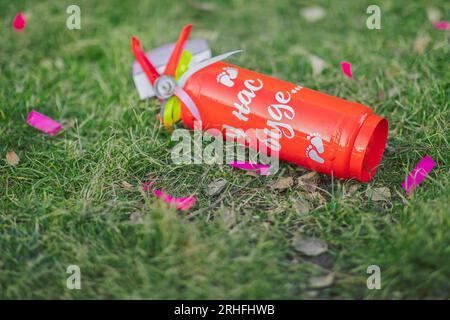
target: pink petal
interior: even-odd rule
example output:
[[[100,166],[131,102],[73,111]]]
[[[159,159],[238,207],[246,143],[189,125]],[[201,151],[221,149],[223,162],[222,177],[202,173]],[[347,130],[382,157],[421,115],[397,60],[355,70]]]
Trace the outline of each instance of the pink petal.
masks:
[[[439,21],[434,23],[434,27],[439,30],[450,30],[450,22],[446,21]]]
[[[196,202],[197,201],[195,197],[191,196],[192,197],[185,197],[177,198],[173,197],[170,195],[166,194],[160,190],[156,188],[153,192],[155,196],[162,199],[169,205],[173,205],[175,206],[177,210],[184,211],[189,210]]]
[[[435,162],[430,156],[426,155],[409,174],[405,181],[402,184],[403,189],[409,193],[413,191],[426,177],[429,173],[435,166]]]
[[[348,78],[353,79],[353,77],[351,69],[351,63],[350,63],[346,61],[342,61],[341,63],[341,67],[342,71]]]
[[[243,162],[235,161],[230,163],[230,167],[231,166],[235,168],[241,169],[249,171],[254,171],[258,173],[263,175],[267,174],[268,170],[270,167],[269,165],[252,163],[248,162]]]
[[[58,133],[61,129],[61,124],[46,116],[34,110],[32,110],[28,116],[27,121],[28,124],[36,128],[41,131],[50,135],[54,135]]]
[[[15,17],[12,23],[12,26],[15,30],[20,32],[21,31],[25,28],[26,24],[26,21],[24,16],[22,12],[19,12]]]

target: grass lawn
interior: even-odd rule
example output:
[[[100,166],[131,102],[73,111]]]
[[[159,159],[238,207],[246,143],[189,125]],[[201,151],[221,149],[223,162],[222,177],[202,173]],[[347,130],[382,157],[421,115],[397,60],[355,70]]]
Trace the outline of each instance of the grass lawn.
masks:
[[[449,1],[380,1],[382,30],[366,29],[366,9],[373,1],[317,1],[326,11],[326,18],[314,23],[304,20],[299,10],[312,4],[308,1],[220,1],[201,6],[199,1],[75,1],[81,7],[81,30],[66,29],[67,8],[73,1],[0,1],[0,232],[0,298],[146,298],[151,299],[182,298],[371,299],[450,298],[450,172],[449,52],[449,32],[435,29],[427,17],[427,6],[437,7],[443,14],[440,20],[449,20]],[[229,62],[372,107],[376,113],[387,118],[390,125],[388,147],[376,177],[369,184],[337,180],[321,174],[316,198],[297,184],[279,193],[270,188],[281,177],[299,177],[308,171],[284,162],[276,176],[255,177],[226,165],[174,165],[169,155],[174,143],[156,119],[160,107],[155,100],[140,102],[130,75],[133,58],[129,45],[132,33],[139,36],[146,50],[175,40],[184,23],[193,22],[192,38],[207,38],[215,55],[241,48],[246,51],[231,58]],[[197,195],[198,203],[188,212],[175,212],[138,186],[153,171],[158,187],[176,196]],[[436,161],[437,166],[409,198],[400,186],[407,174],[426,153]],[[25,123],[32,108],[66,124],[63,132],[51,138]],[[300,236],[322,238],[328,245],[328,251],[313,258],[296,251],[292,242]],[[80,266],[82,290],[66,289],[67,266]],[[369,290],[366,285],[368,265],[378,265],[381,270],[381,290]],[[20,35],[11,28],[11,20],[19,10],[26,13],[28,25]],[[329,65],[321,74],[314,76],[306,52],[318,56]],[[229,182],[219,195],[208,196],[208,185],[221,177]],[[331,273],[334,278],[330,286],[311,289],[311,279]],[[342,73],[338,64],[343,60],[352,61],[355,80],[348,80]],[[376,188],[388,188],[391,194],[382,201],[374,201],[371,195]],[[21,159],[17,166],[8,165],[5,154],[12,149]],[[308,202],[309,213],[299,212],[299,201]],[[421,48],[413,48],[417,38],[423,39]],[[134,186],[124,189],[123,180]]]

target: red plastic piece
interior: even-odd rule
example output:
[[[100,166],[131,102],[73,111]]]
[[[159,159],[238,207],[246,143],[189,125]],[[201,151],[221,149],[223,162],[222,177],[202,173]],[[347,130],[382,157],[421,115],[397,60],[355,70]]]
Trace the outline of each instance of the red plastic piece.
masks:
[[[142,50],[140,42],[138,38],[134,36],[133,36],[131,40],[131,44],[132,50],[136,59],[139,63],[153,86],[156,80],[160,75],[154,66],[151,62],[147,57],[144,51]]]
[[[174,49],[170,57],[165,70],[163,74],[168,75],[174,77],[182,51],[183,51],[185,44],[189,36],[192,26],[192,24],[187,24],[183,29],[180,34]]]

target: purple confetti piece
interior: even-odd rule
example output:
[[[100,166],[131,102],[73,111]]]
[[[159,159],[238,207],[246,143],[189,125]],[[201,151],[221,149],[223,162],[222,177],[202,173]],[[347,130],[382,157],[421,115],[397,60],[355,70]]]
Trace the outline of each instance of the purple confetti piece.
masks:
[[[402,184],[403,189],[408,193],[413,191],[425,178],[434,167],[435,167],[436,163],[430,156],[426,155],[425,157],[421,159],[415,168],[411,171],[406,179]]]
[[[36,128],[41,131],[50,135],[54,135],[58,133],[61,129],[61,124],[50,118],[34,110],[32,110],[28,116],[27,121],[28,124]]]

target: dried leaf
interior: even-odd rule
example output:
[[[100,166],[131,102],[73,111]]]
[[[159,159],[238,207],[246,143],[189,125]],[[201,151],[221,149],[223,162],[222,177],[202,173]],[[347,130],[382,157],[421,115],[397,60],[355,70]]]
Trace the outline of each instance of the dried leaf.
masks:
[[[292,177],[281,177],[276,181],[274,185],[272,185],[272,189],[282,191],[287,189],[291,187],[294,183],[294,181]]]
[[[324,288],[329,286],[333,283],[334,279],[334,274],[332,273],[330,273],[324,276],[316,276],[309,278],[309,288],[313,289],[317,289]]]
[[[347,193],[347,194],[351,196],[355,194],[358,190],[359,189],[359,185],[351,185],[348,190]]]
[[[222,191],[225,187],[227,183],[227,180],[225,179],[218,179],[218,180],[211,182],[208,186],[207,192],[209,196],[213,196],[218,194],[222,192]]]
[[[326,203],[326,200],[324,196],[319,192],[313,192],[309,194],[311,200],[313,200],[317,201],[321,205]]]
[[[321,7],[317,6],[313,6],[313,7],[304,8],[300,10],[300,13],[303,18],[309,22],[314,22],[318,21],[322,19],[326,16],[326,11]]]
[[[142,220],[142,216],[141,213],[137,212],[133,212],[130,216],[129,218],[131,222],[136,223],[140,222]]]
[[[437,8],[435,7],[431,7],[431,6],[426,9],[427,13],[428,20],[433,23],[434,23],[440,20],[442,16],[442,15],[441,11]]]
[[[8,151],[6,155],[6,160],[9,165],[14,166],[18,165],[20,161],[20,159],[17,154],[14,151],[10,150],[12,151]]]
[[[62,119],[60,123],[63,130],[66,130],[71,129],[75,127],[75,121],[71,119]]]
[[[374,201],[386,201],[390,200],[391,196],[391,192],[390,192],[389,188],[385,187],[380,187],[382,188],[375,188],[372,190],[371,191],[371,200]]]
[[[312,171],[297,178],[297,185],[311,192],[315,191],[318,184],[319,178],[319,176],[317,172]]]
[[[235,216],[233,211],[229,208],[225,208],[223,211],[223,221],[225,225],[227,228],[231,228],[235,223]]]
[[[318,238],[312,237],[304,238],[300,236],[293,241],[293,245],[296,250],[308,256],[316,256],[321,254],[327,251],[328,247],[327,243],[323,240]]]
[[[305,214],[309,213],[310,209],[310,205],[309,204],[306,200],[302,199],[300,199],[295,202],[295,204],[297,213],[304,215]]]
[[[129,190],[133,189],[133,185],[131,184],[126,181],[122,181],[122,183],[121,184],[123,188]]]
[[[413,49],[414,52],[419,54],[423,54],[430,41],[430,39],[428,35],[418,35],[414,42]]]
[[[321,74],[324,69],[328,67],[328,65],[324,60],[319,57],[315,55],[310,55],[309,57],[309,61],[312,67],[313,71],[313,75],[317,75]]]

